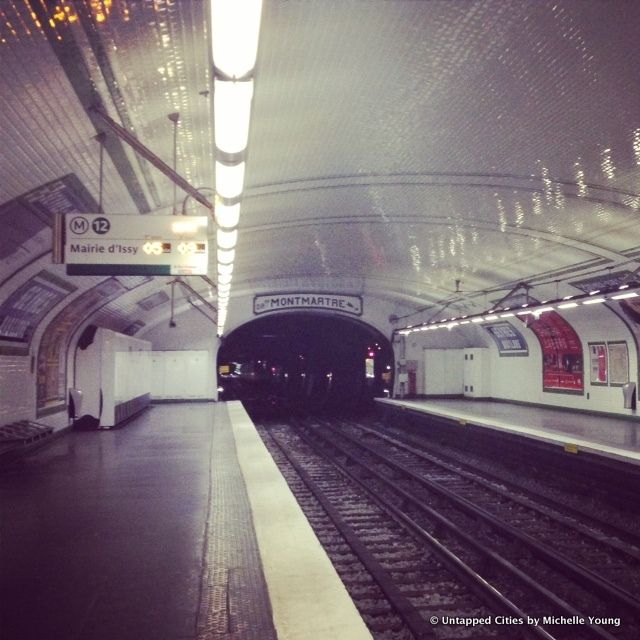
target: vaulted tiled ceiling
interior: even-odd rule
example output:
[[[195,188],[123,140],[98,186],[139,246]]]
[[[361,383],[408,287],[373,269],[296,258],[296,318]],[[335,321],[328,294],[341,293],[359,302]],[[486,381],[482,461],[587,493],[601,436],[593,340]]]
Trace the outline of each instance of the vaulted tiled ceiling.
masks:
[[[394,0],[264,0],[244,197],[234,277],[233,296],[321,282],[324,287],[378,295],[395,304],[421,308],[451,297],[457,279],[466,291],[507,290],[516,283],[560,282],[621,264],[635,270],[640,252],[640,85],[638,81],[640,4],[634,0]],[[213,187],[213,151],[207,4],[199,0],[82,0],[48,3],[33,0],[8,0],[0,4],[0,220],[18,230],[3,237],[0,282],[49,248],[50,236],[9,203],[35,188],[73,173],[92,199],[99,201],[99,145],[93,138],[103,126],[87,109],[97,103],[166,162],[172,163],[173,131],[168,114],[180,112],[177,170],[196,187]],[[103,202],[106,213],[171,213],[173,206],[173,184],[111,135],[106,146]],[[157,279],[107,306],[101,314],[122,317],[121,325],[145,315],[136,301],[166,287],[166,280]],[[203,209],[189,201],[187,211],[202,214]]]

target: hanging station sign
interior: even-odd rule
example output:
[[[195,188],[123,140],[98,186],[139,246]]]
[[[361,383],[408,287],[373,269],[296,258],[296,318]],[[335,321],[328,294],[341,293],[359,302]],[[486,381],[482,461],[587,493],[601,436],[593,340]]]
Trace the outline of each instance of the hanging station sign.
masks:
[[[98,214],[70,214],[65,216],[62,235],[63,259],[68,275],[206,275],[208,265],[207,216],[102,215]]]
[[[361,316],[363,307],[361,296],[313,292],[303,292],[301,293],[281,293],[255,296],[253,304],[254,314],[296,309],[305,309],[335,311]]]

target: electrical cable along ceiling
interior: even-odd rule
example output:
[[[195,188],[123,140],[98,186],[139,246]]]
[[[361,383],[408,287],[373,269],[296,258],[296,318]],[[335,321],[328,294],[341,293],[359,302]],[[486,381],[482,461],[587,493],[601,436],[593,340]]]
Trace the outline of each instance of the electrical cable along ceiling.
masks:
[[[538,300],[576,294],[569,282],[613,269],[636,270],[640,253],[640,84],[638,80],[640,4],[631,0],[604,3],[594,0],[504,0],[362,2],[355,0],[249,0],[229,5],[235,14],[197,0],[66,0],[51,4],[32,0],[10,0],[0,5],[0,146],[0,220],[13,230],[1,242],[0,282],[48,251],[51,233],[36,204],[25,214],[24,195],[63,178],[99,202],[99,144],[94,138],[104,127],[88,107],[97,105],[167,164],[173,165],[173,126],[168,114],[178,113],[176,171],[212,200],[215,189],[218,232],[211,235],[209,278],[218,288],[192,277],[189,283],[218,308],[217,329],[239,322],[233,303],[244,295],[315,286],[384,298],[391,313],[427,308],[430,315],[449,299],[457,312],[484,312],[487,291],[496,299],[521,281],[532,285]],[[174,210],[174,184],[110,133],[105,149],[102,202],[105,214],[168,214]],[[108,303],[101,312],[123,326],[150,325],[168,314],[168,302],[146,309],[135,302],[167,288],[165,279],[159,278]],[[204,207],[178,192],[177,211],[204,216]],[[461,280],[465,295],[454,292],[454,281]],[[240,39],[226,23],[249,35]]]

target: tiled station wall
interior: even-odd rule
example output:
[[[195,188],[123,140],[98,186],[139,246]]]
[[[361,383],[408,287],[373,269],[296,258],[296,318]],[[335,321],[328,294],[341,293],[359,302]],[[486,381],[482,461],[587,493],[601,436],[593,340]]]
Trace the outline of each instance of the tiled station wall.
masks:
[[[152,400],[158,399],[169,400],[209,400],[214,398],[217,381],[211,373],[210,353],[205,350],[174,350],[170,351],[151,351],[151,394]]]
[[[165,398],[192,398],[194,393],[207,399],[217,399],[216,382],[216,361],[218,341],[215,335],[215,327],[194,310],[178,316],[176,329],[170,329],[165,322],[152,329],[148,336],[140,336],[152,340],[153,350],[166,352],[165,357],[174,359],[181,358],[199,363],[199,372],[205,371],[205,379],[199,387],[194,384],[198,381],[191,375],[193,384],[184,386],[184,379],[179,376],[179,372],[174,372],[174,389],[171,388],[169,375],[160,397]],[[31,371],[31,356],[0,355],[0,426],[15,421],[25,419],[36,420],[36,373]],[[69,424],[67,412],[63,411],[51,415],[38,418],[37,421],[61,429]],[[31,354],[37,353],[39,339],[46,324],[48,317],[39,327],[31,346]],[[72,385],[72,367],[68,366],[69,373],[68,384]],[[73,355],[75,344],[75,339],[68,352]],[[202,396],[203,389],[206,389],[206,395]],[[164,357],[159,353],[158,358]]]
[[[30,356],[0,356],[0,425],[23,419],[33,419],[35,415],[35,381],[30,372]]]
[[[629,380],[638,384],[638,357],[636,343],[629,329],[621,319],[603,306],[588,312],[567,313],[563,316],[571,324],[578,334],[582,343],[584,367],[584,394],[578,395],[542,391],[542,352],[536,335],[520,322],[513,324],[528,341],[529,357],[500,357],[496,345],[485,330],[477,327],[412,334],[405,337],[405,359],[416,361],[418,394],[425,393],[425,350],[442,349],[454,351],[462,357],[466,348],[485,348],[488,359],[488,382],[484,386],[484,395],[491,398],[584,410],[616,413],[629,415],[635,412],[624,408],[622,389],[617,386],[601,386],[591,384],[589,366],[589,343],[625,341],[628,347],[629,359]],[[396,344],[396,355],[400,349]]]
[[[154,362],[152,370],[152,399],[160,399],[193,400],[198,399],[217,400],[217,376],[216,363],[219,340],[216,336],[216,327],[194,308],[175,317],[176,327],[168,327],[168,322],[164,321],[139,336],[151,342]]]

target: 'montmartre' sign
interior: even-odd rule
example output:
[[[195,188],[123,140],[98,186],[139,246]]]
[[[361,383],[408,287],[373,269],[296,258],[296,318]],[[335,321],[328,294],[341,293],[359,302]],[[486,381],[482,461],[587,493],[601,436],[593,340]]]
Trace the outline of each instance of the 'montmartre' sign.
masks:
[[[258,295],[254,297],[254,314],[294,309],[316,309],[341,312],[359,316],[362,315],[362,300],[361,296],[324,293],[302,292],[304,293],[289,293]]]

